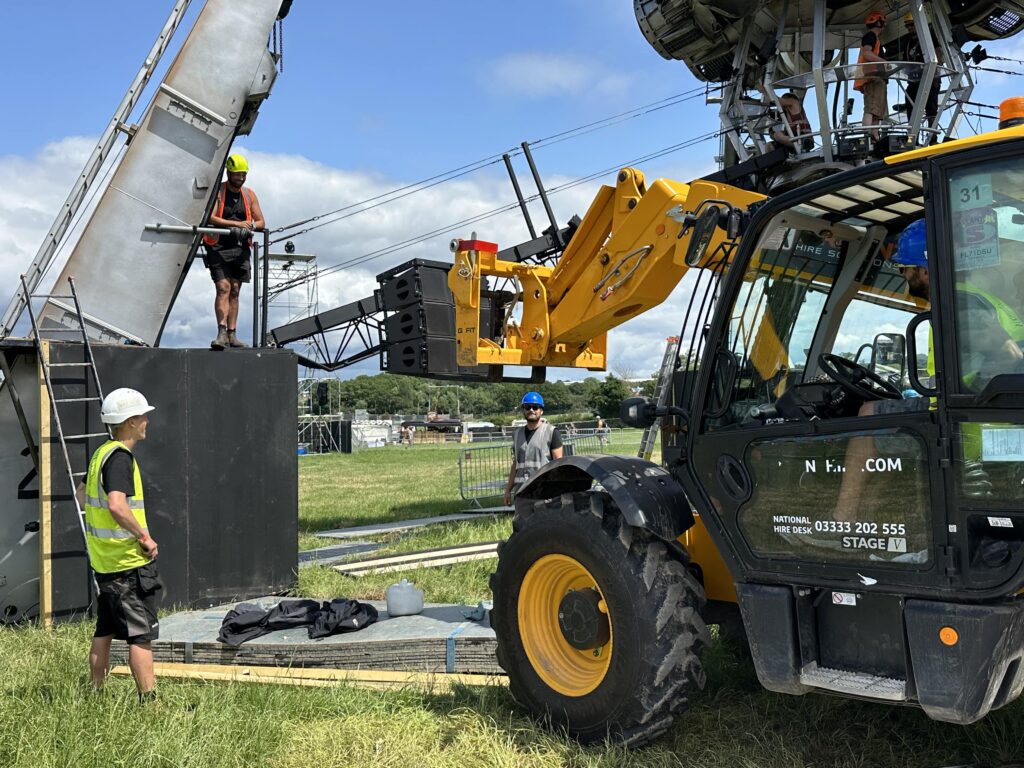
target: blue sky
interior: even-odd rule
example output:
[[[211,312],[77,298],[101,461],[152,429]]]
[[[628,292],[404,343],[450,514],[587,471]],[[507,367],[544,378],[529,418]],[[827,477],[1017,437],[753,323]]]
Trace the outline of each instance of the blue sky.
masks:
[[[665,61],[647,44],[637,26],[631,0],[519,0],[514,3],[454,1],[391,4],[297,0],[285,24],[285,67],[251,134],[238,142],[253,166],[249,182],[259,193],[271,227],[345,205],[584,123],[689,90],[699,85],[680,62]],[[100,3],[38,1],[5,4],[5,43],[0,49],[0,83],[8,115],[0,125],[0,302],[7,303],[19,271],[27,265],[78,171],[168,14],[171,0],[104,0]],[[503,166],[496,165],[455,182],[320,230],[296,241],[300,249],[316,253],[325,267],[514,200]],[[717,110],[699,98],[576,139],[538,148],[535,157],[548,186],[579,178],[717,128]],[[686,297],[679,291],[662,307],[612,333],[612,355],[623,367],[643,373],[657,368],[666,335],[677,332]],[[190,273],[163,340],[168,345],[205,345],[213,334],[212,288],[201,267]],[[321,281],[321,310],[370,294],[377,273],[411,257],[448,258],[447,235]],[[642,164],[646,174],[688,180],[712,170],[716,140]],[[479,235],[506,246],[527,238],[526,228],[516,214],[478,225]],[[584,212],[600,180],[551,198],[559,220]],[[974,100],[992,103],[1014,91],[1020,79],[986,74]],[[203,2],[195,0],[175,43],[179,45]],[[1018,44],[989,44],[990,51],[1013,56]],[[516,165],[527,192],[533,191],[524,162]],[[541,207],[534,207],[535,221],[544,219]]]
[[[256,151],[297,153],[333,167],[372,171],[394,178],[417,178],[687,89],[697,84],[681,63],[662,60],[643,40],[628,0],[566,0],[499,3],[452,1],[390,4],[297,0],[285,24],[285,70],[246,145]],[[1,152],[25,155],[69,135],[91,135],[103,126],[168,13],[170,1],[106,0],[100,4],[44,1],[5,7],[6,43],[1,55],[5,99],[27,119],[0,127]],[[711,112],[677,107],[601,134],[591,142],[567,142],[538,158],[546,173],[586,173],[693,134],[697,126],[713,126]],[[187,16],[190,22],[203,3],[194,0]]]

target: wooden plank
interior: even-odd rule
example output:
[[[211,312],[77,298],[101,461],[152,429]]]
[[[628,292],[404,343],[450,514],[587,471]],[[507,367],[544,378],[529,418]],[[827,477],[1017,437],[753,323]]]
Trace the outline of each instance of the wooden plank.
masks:
[[[348,564],[354,566],[367,566],[375,564],[386,565],[427,560],[442,556],[473,553],[487,551],[495,551],[499,542],[485,542],[478,543],[400,553],[355,561]]]
[[[154,663],[154,671],[157,677],[233,682],[264,683],[319,687],[345,684],[382,689],[416,686],[435,691],[447,692],[455,685],[507,685],[507,678],[497,675],[424,673],[383,670],[351,670],[320,668],[300,668],[257,666],[234,666],[211,664]],[[111,674],[130,675],[130,670],[125,664],[111,668]]]
[[[359,576],[371,573],[393,573],[412,570],[419,568],[426,568],[439,567],[487,559],[493,559],[497,557],[496,551],[465,554],[434,559],[383,566],[373,566],[357,568],[344,565],[334,566],[335,570],[345,575],[352,576]]]
[[[52,520],[51,414],[51,406],[43,371],[43,357],[49,358],[49,341],[40,341],[39,355],[37,357],[37,376],[39,392],[39,465],[38,478],[40,506],[39,511],[40,529],[39,534],[40,552],[39,612],[44,628],[51,629],[53,624]]]
[[[335,571],[348,575],[361,575],[372,571],[383,573],[410,570],[421,567],[435,567],[496,557],[497,548],[500,542],[489,542],[489,543],[466,545],[415,552],[351,562],[332,567]]]
[[[321,537],[345,539],[352,538],[370,537],[387,533],[404,531],[429,525],[483,518],[489,515],[483,513],[460,513],[454,514],[360,526],[316,532],[314,535]]]

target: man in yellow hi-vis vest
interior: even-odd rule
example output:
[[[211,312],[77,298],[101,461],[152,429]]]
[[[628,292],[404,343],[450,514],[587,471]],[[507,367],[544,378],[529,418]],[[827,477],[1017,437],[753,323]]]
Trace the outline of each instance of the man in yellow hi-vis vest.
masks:
[[[97,449],[89,463],[84,490],[85,528],[89,559],[99,590],[97,601],[97,623],[89,658],[92,681],[96,690],[102,688],[108,672],[111,642],[115,637],[129,644],[129,662],[142,702],[156,697],[151,643],[159,634],[156,606],[156,592],[162,588],[155,564],[159,547],[148,531],[141,473],[132,451],[137,443],[146,438],[148,413],[154,409],[142,394],[133,389],[121,388],[109,393],[102,402],[101,420],[111,428],[113,437]]]

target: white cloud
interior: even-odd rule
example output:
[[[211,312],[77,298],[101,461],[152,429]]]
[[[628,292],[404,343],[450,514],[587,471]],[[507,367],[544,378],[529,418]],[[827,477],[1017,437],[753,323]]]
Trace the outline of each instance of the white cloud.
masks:
[[[514,200],[506,179],[477,176],[442,185],[295,237],[297,251],[315,253],[322,270],[449,224],[507,205]],[[0,283],[3,303],[13,295],[19,273],[27,266],[94,144],[89,138],[70,138],[45,147],[35,158],[0,157]],[[371,173],[332,168],[300,156],[254,152],[239,148],[250,160],[249,182],[258,194],[271,229],[402,187],[406,180],[389,179]],[[413,258],[451,260],[447,245],[453,236],[468,237],[474,229],[480,238],[496,241],[501,248],[527,240],[529,235],[517,209],[382,257],[323,276],[319,282],[319,308],[323,310],[371,295],[379,272]],[[685,303],[678,290],[665,304],[611,332],[612,361],[643,374],[656,370],[663,352],[665,336],[678,332]],[[162,346],[207,346],[216,331],[212,310],[213,287],[198,258],[183,286],[166,325]],[[552,204],[560,221],[585,212],[601,182],[591,182],[552,196]],[[239,327],[242,338],[250,337],[252,286],[245,286]],[[372,360],[340,373],[346,375],[377,370]],[[285,307],[271,312],[271,327],[289,320]],[[582,378],[593,373],[553,370],[552,377]],[[538,228],[546,226],[542,208],[535,204],[531,210]],[[544,181],[551,188],[572,180],[555,176]]]
[[[498,58],[489,69],[487,83],[505,95],[518,95],[528,98],[545,98],[570,94],[592,93],[603,97],[626,92],[630,83],[629,78],[621,73],[609,70],[597,62],[579,57],[563,54],[540,52],[526,52],[509,54]]]
[[[89,155],[95,147],[95,139],[84,137],[70,137],[50,144],[33,157],[6,156],[0,157],[0,313],[4,312],[19,288],[19,275],[27,270]]]

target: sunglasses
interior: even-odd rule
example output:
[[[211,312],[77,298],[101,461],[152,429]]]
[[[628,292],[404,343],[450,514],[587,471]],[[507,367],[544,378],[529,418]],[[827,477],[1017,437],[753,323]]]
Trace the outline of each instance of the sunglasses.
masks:
[[[527,411],[542,410],[542,407],[538,405],[523,405],[521,410]]]

